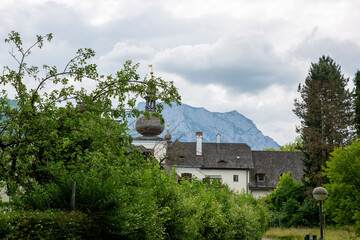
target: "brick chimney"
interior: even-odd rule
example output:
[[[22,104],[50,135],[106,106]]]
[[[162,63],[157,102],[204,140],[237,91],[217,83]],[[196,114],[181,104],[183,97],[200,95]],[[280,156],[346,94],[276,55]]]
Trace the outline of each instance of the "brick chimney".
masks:
[[[203,133],[201,132],[196,132],[196,154],[197,156],[201,156],[202,154],[202,143]]]

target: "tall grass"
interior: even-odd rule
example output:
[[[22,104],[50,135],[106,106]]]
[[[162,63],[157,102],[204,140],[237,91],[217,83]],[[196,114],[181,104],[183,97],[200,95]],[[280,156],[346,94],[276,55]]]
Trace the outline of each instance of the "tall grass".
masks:
[[[318,236],[317,237],[318,240],[320,236],[320,228],[273,228],[268,230],[263,237],[278,240],[304,240],[305,235],[309,234]],[[360,240],[360,237],[355,234],[353,227],[334,227],[332,226],[327,228],[324,232],[324,239],[329,240]]]

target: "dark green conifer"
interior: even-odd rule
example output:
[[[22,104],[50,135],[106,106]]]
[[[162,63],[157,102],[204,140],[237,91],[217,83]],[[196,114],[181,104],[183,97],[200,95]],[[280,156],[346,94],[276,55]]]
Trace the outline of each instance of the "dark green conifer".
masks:
[[[329,157],[330,153],[334,148],[339,147],[351,140],[351,136],[350,127],[352,123],[351,98],[351,94],[346,88],[348,81],[341,72],[341,67],[328,56],[322,56],[317,63],[312,63],[304,85],[299,85],[298,91],[301,95],[302,100],[295,99],[295,107],[294,112],[301,120],[301,125],[296,129],[300,134],[303,141],[302,150],[304,154],[304,159],[306,182],[309,189],[323,184],[327,182],[327,178],[322,173],[322,168]]]
[[[358,138],[360,135],[360,71],[358,70],[355,75],[354,82],[355,87],[354,92],[354,96],[353,94],[354,100],[354,104],[353,102],[355,116],[354,117],[354,124],[357,136]]]

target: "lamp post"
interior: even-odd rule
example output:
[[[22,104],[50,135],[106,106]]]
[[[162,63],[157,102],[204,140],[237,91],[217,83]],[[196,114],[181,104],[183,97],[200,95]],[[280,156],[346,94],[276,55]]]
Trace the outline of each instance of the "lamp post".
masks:
[[[321,187],[318,187],[314,189],[312,193],[314,198],[318,201],[319,201],[320,205],[319,209],[320,221],[320,239],[323,239],[323,224],[322,207],[322,201],[323,201],[327,198],[328,194],[327,190],[325,188]]]

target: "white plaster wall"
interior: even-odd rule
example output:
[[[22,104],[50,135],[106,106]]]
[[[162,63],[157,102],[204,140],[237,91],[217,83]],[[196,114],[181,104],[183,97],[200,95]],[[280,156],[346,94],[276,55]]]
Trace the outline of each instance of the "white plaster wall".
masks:
[[[147,149],[152,150],[154,151],[154,155],[157,160],[160,161],[164,159],[166,155],[167,143],[166,141],[159,141],[141,140],[134,140],[133,143],[133,145],[138,146],[143,146]]]
[[[5,189],[6,188],[2,188],[0,192],[0,194],[2,202],[9,202],[9,198],[7,194],[6,196]]]
[[[167,146],[167,142],[165,141],[160,141],[162,142],[157,142],[154,147],[153,150],[154,148],[154,155],[157,160],[160,161],[164,159],[165,159],[166,155]],[[164,161],[163,163],[165,163]]]
[[[212,175],[221,175],[222,178],[222,182],[228,185],[231,189],[239,192],[243,191],[247,192],[248,180],[248,175],[249,175],[247,170],[243,170],[221,169],[211,169],[189,168],[182,168],[178,167],[180,168],[176,168],[176,172],[180,175],[182,174],[180,173],[190,173],[194,176],[192,177],[196,177],[200,180],[201,180],[207,176]],[[238,182],[234,182],[233,179],[233,175],[238,175]]]
[[[254,197],[257,198],[263,197],[269,195],[271,192],[271,190],[252,190],[251,192]]]

